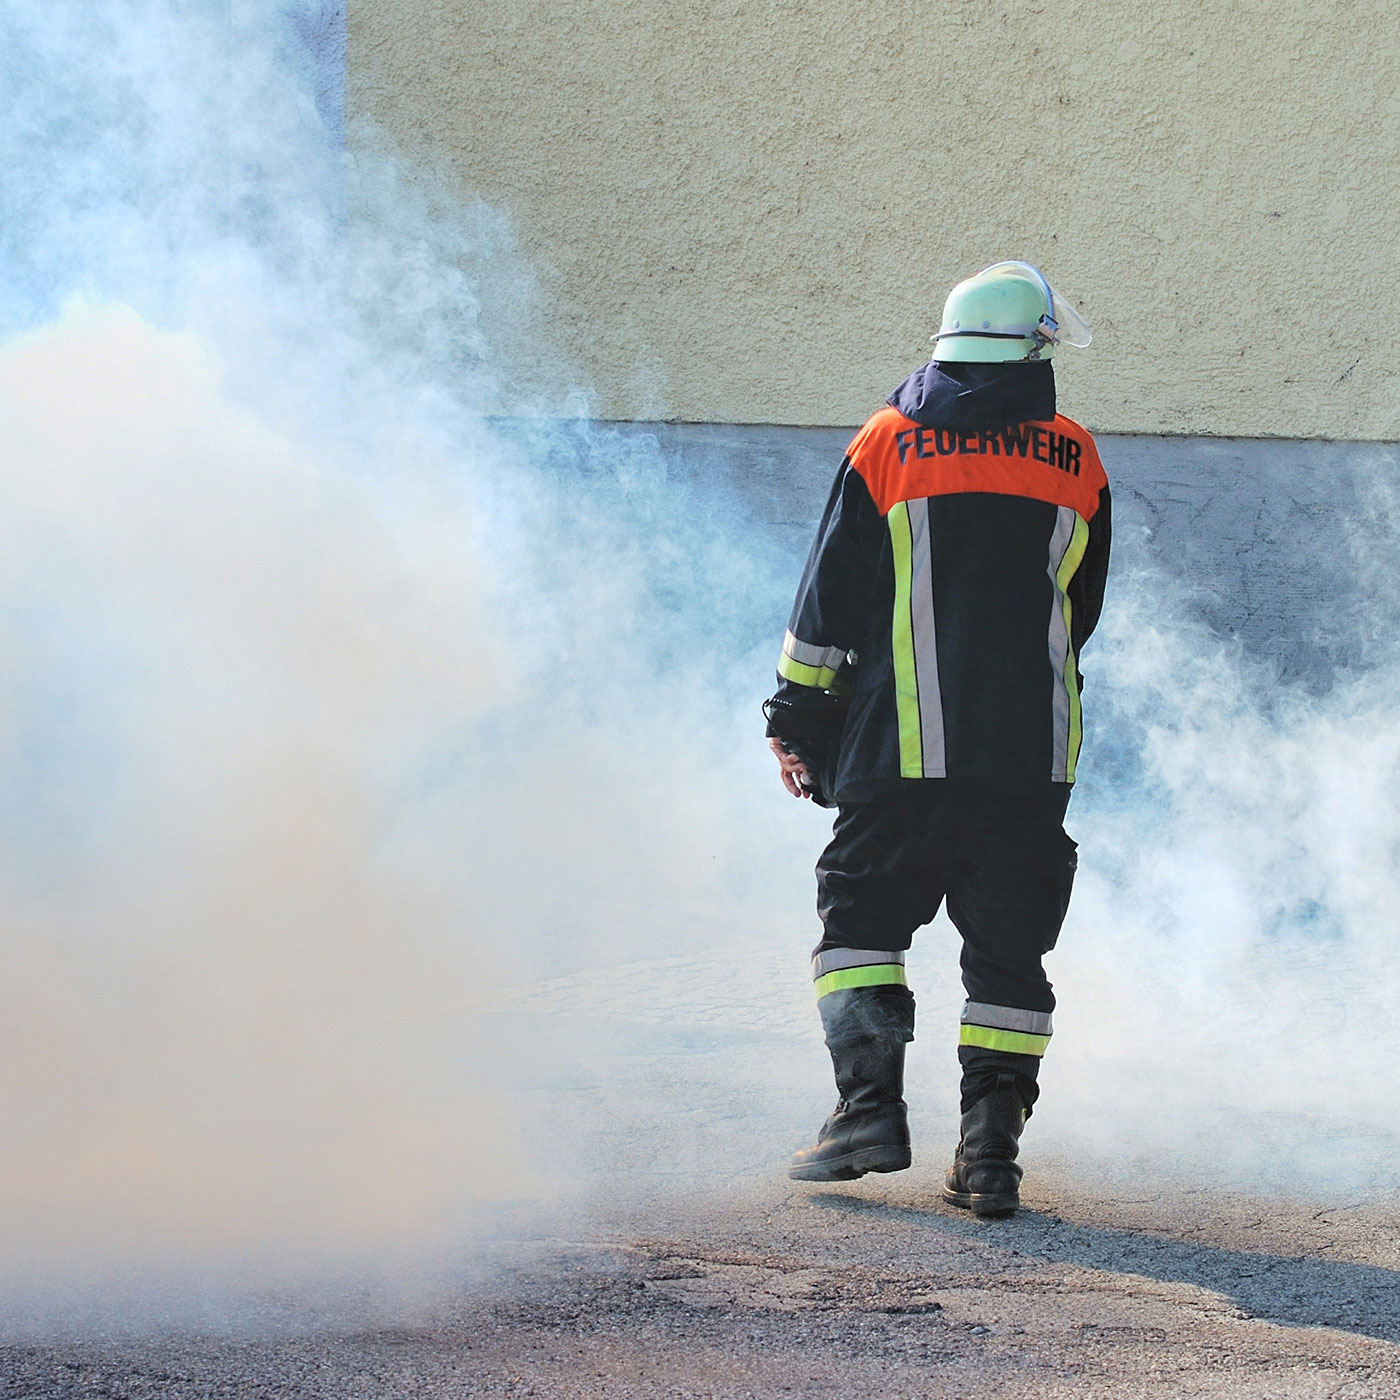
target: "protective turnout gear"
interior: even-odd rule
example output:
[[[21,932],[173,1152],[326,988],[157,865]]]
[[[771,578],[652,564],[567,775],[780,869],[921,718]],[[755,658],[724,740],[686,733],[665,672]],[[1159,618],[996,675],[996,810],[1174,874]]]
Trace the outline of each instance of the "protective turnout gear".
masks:
[[[1021,1132],[1029,1113],[1012,1076],[1004,1075],[962,1115],[960,1141],[942,1192],[944,1199],[984,1217],[1011,1215],[1019,1206],[1019,1187],[1023,1173],[1016,1160]]]
[[[955,286],[947,298],[939,331],[932,338],[937,344],[935,359],[939,362],[975,362],[988,363],[1050,359],[1057,344],[1085,347],[1092,342],[1089,324],[1053,289],[1041,270],[1026,262],[1008,261],[992,265]]]
[[[1050,1041],[1055,998],[1041,961],[1057,940],[1075,878],[1076,848],[1062,828],[1082,738],[1080,654],[1100,618],[1110,550],[1111,493],[1091,434],[1058,412],[1050,354],[1057,343],[1088,344],[1088,328],[1029,264],[998,264],[958,286],[949,297],[934,359],[910,376],[865,424],[847,449],[806,563],[780,656],[778,690],[765,707],[769,731],[818,774],[823,797],[839,807],[832,838],[818,865],[818,906],[824,929],[813,971],[841,1099],[815,1146],[797,1155],[790,1175],[805,1180],[835,1180],[910,1163],[902,1080],[904,1040],[912,1038],[912,997],[905,1036],[888,1033],[897,994],[908,998],[902,961],[917,928],[933,919],[944,900],[963,940],[962,1137],[944,1195],[982,1215],[1010,1214],[1019,1204],[1018,1136],[1036,1099],[1038,1065]]]
[[[820,958],[816,963],[821,1015],[839,1094],[837,1106],[820,1130],[816,1144],[795,1154],[788,1174],[794,1179],[812,1181],[850,1180],[868,1173],[906,1170],[912,1162],[903,1087],[905,1044],[913,1038],[914,998],[903,982],[903,962],[864,963],[842,951],[823,973]]]
[[[819,748],[824,740],[823,789],[837,803],[870,800],[912,778],[989,777],[1032,782],[1073,782],[1082,732],[1078,657],[1101,612],[1110,536],[1109,487],[1091,435],[1055,409],[1053,367],[1040,365],[925,365],[859,431],[841,466],[803,574],[778,665],[780,687],[768,705],[769,735]]]

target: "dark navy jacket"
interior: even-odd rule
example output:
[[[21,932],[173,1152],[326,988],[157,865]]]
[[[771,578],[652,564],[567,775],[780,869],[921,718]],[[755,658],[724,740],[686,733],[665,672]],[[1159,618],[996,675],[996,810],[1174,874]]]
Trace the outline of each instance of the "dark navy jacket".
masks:
[[[1082,738],[1080,653],[1101,612],[1110,541],[1110,492],[1094,441],[1086,429],[1057,413],[1051,364],[929,365],[913,373],[856,435],[841,465],[802,576],[779,664],[779,690],[768,704],[769,730],[822,770],[828,798],[863,801],[906,780],[963,777],[1072,784]]]

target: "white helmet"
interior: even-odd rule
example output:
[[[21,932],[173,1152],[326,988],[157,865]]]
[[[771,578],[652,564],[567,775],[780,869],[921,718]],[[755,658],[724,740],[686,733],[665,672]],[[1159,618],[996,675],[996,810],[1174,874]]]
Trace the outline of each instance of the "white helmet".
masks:
[[[946,300],[940,330],[932,339],[936,342],[935,361],[1000,362],[1049,359],[1056,345],[1088,346],[1092,335],[1086,320],[1053,289],[1041,270],[1023,261],[1004,261],[988,267],[954,287]]]

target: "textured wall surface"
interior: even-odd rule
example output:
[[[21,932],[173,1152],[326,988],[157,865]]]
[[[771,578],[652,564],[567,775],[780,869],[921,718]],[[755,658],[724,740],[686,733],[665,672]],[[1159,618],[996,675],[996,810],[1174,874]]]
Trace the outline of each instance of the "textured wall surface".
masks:
[[[1037,261],[1091,319],[1098,339],[1074,361],[1076,417],[1110,431],[1383,439],[1400,433],[1400,383],[1392,322],[1400,273],[1400,52],[1390,0],[1252,0],[1202,7],[1179,0],[951,0],[868,4],[849,0],[708,0],[680,6],[654,0],[350,0],[351,110],[377,118],[406,150],[445,163],[456,186],[510,211],[545,285],[545,327],[598,395],[601,416],[818,425],[860,420],[926,349],[947,286],[987,261],[1014,255]]]

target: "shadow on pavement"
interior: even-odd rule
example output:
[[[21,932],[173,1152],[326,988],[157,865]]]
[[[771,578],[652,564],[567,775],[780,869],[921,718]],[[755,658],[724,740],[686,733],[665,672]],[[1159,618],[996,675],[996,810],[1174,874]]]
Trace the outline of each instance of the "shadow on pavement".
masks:
[[[1388,1341],[1400,1341],[1400,1271],[1342,1260],[1243,1252],[1139,1231],[1072,1223],[1052,1214],[1025,1208],[1009,1221],[981,1222],[949,1212],[883,1203],[837,1192],[809,1197],[812,1206],[853,1214],[867,1214],[917,1225],[943,1234],[1011,1250],[1038,1260],[1197,1286],[1230,1298],[1240,1309],[1260,1319],[1288,1325],[1330,1327]]]

